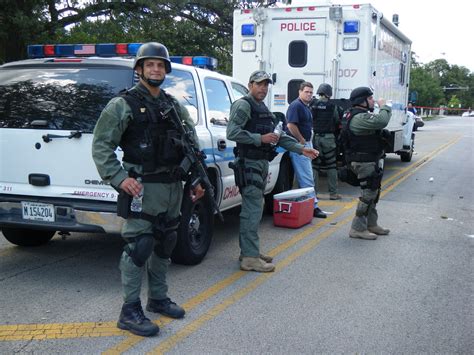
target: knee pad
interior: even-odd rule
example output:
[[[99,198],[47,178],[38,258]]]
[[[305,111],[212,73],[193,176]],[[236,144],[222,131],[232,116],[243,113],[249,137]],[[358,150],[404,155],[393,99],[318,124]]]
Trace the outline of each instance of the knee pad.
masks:
[[[359,202],[356,209],[356,216],[359,217],[366,216],[368,213],[369,208],[372,202],[373,201],[366,201],[361,198],[359,198]]]
[[[139,267],[142,267],[150,256],[153,250],[154,239],[152,234],[143,234],[134,238],[135,240],[129,244],[134,244],[133,250],[129,245],[125,245],[125,250],[132,260],[135,265]]]
[[[160,233],[157,238],[154,250],[155,253],[158,257],[166,259],[170,258],[173,251],[177,243],[177,234],[176,229],[172,231],[167,231],[164,233]]]

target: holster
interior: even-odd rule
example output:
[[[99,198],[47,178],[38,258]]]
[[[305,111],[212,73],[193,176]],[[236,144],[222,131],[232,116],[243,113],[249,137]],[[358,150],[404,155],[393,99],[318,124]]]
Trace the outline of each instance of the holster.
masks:
[[[122,190],[120,190],[117,200],[117,215],[120,217],[127,219],[130,215],[130,207],[132,199],[132,196]]]
[[[360,186],[360,182],[355,173],[346,165],[338,170],[338,174],[339,180],[340,180],[349,184],[353,186]]]
[[[228,167],[229,165],[229,168],[233,169],[234,173],[235,184],[241,189],[246,186],[245,170],[244,163],[242,159],[240,159],[235,162],[229,162]]]

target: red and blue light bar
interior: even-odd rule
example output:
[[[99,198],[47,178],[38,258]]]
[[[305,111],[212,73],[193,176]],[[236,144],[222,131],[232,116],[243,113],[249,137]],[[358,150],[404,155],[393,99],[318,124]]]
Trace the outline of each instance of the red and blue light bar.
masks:
[[[29,45],[27,48],[28,57],[31,58],[60,57],[85,56],[100,56],[104,57],[123,56],[135,56],[141,43],[106,43],[102,44],[57,44],[35,45]]]
[[[34,45],[29,45],[27,48],[28,58],[64,57],[87,57],[85,56],[110,57],[122,56],[133,57],[136,55],[141,43],[103,43],[99,44],[56,44]],[[205,56],[171,56],[170,59],[171,62],[183,64],[213,70],[217,70],[217,59]]]
[[[170,61],[174,63],[184,64],[206,69],[215,70],[217,69],[217,66],[218,62],[216,58],[204,56],[170,56]]]

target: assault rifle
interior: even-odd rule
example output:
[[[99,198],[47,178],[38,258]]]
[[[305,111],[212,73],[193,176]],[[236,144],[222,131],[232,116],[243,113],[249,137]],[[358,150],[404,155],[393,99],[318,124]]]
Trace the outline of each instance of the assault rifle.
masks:
[[[215,196],[214,187],[210,181],[207,174],[205,160],[206,156],[203,152],[199,150],[194,141],[193,137],[193,133],[184,123],[180,118],[173,104],[169,101],[169,106],[162,113],[163,117],[166,117],[170,119],[179,131],[182,137],[182,144],[184,155],[184,159],[176,170],[176,174],[181,177],[184,177],[188,175],[191,170],[198,176],[191,183],[191,189],[195,189],[199,183],[201,184],[208,194],[213,208],[222,222],[224,219],[215,200]]]

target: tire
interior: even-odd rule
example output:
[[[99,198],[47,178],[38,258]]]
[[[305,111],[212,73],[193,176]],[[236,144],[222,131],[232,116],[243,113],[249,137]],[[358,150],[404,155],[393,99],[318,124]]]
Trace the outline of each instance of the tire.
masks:
[[[195,265],[200,263],[207,253],[211,243],[213,235],[214,223],[214,213],[209,195],[206,193],[204,197],[193,203],[189,195],[189,189],[185,188],[181,211],[181,218],[178,230],[178,237],[177,244],[172,254],[171,258],[174,263],[185,265]]]
[[[28,247],[32,247],[44,245],[48,243],[52,239],[56,232],[56,231],[16,228],[2,227],[2,232],[5,238],[11,243],[20,246]]]
[[[273,213],[273,196],[276,194],[290,190],[291,190],[293,183],[293,179],[294,173],[291,160],[288,152],[285,152],[282,157],[280,164],[279,172],[278,176],[277,181],[273,189],[269,194],[265,195],[265,213],[272,215]]]
[[[412,132],[412,135],[410,145],[411,143],[410,148],[408,152],[402,152],[400,153],[400,157],[402,162],[410,162],[412,159],[414,148],[414,142],[415,136]]]

